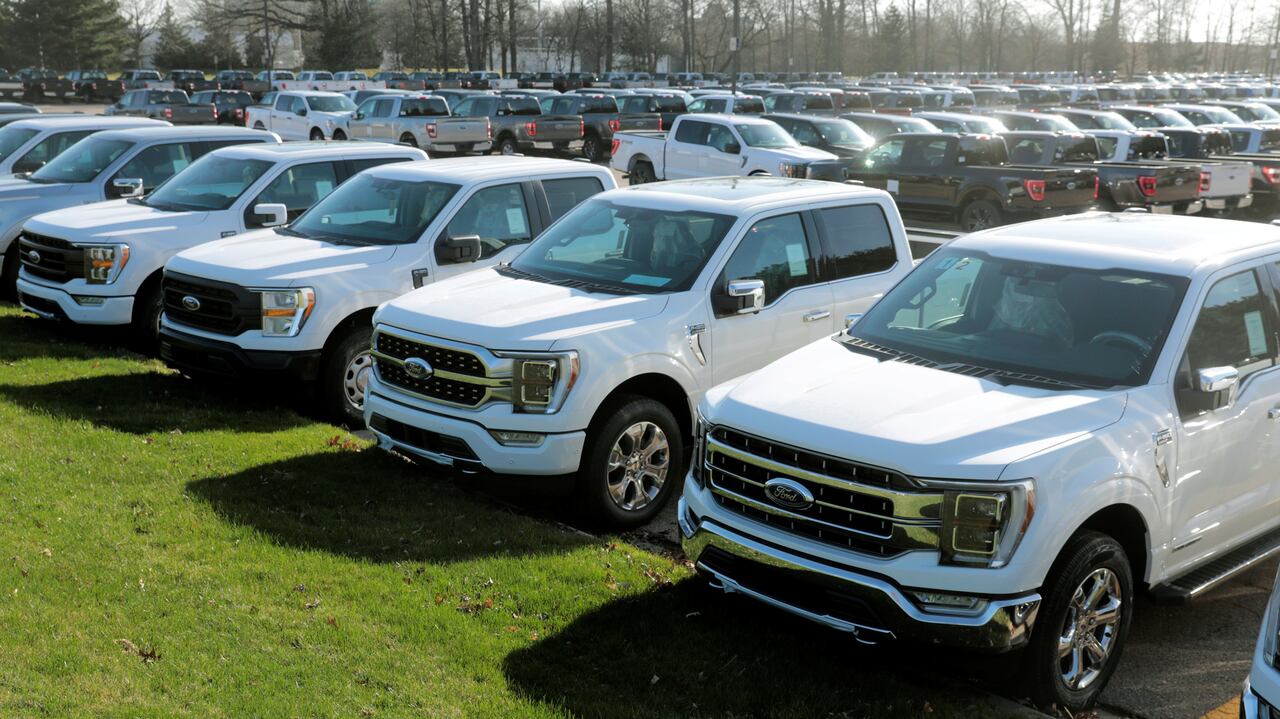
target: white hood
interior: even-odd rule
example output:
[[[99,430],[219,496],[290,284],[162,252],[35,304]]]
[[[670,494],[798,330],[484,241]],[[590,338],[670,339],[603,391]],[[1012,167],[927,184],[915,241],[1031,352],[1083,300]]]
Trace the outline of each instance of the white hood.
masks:
[[[744,155],[749,157],[754,156],[775,157],[781,160],[798,161],[802,162],[839,159],[836,155],[821,149],[800,145],[795,147],[779,148],[744,148]]]
[[[493,269],[484,269],[421,288],[388,303],[379,310],[376,321],[409,330],[495,349],[548,350],[555,342],[590,332],[598,332],[631,324],[660,313],[666,307],[667,297],[660,295],[615,295],[595,293],[535,281],[503,277]],[[572,350],[571,342],[562,347]]]
[[[234,237],[203,244],[184,251],[172,258],[165,268],[170,271],[249,286],[263,285],[272,286],[305,280],[319,276],[345,272],[387,262],[395,255],[395,246],[360,246],[340,245],[304,238],[287,236],[268,229],[255,231]]]
[[[94,240],[133,239],[150,234],[174,232],[197,225],[205,219],[207,212],[178,212],[164,211],[124,200],[114,200],[52,211],[30,218],[25,226],[35,232],[77,241]]]
[[[998,479],[1008,464],[1113,423],[1122,416],[1127,401],[1125,392],[1082,390],[1051,390],[1015,385],[1007,386],[946,371],[876,359],[850,350],[829,338],[804,347],[740,381],[726,393],[712,391],[708,396],[708,420],[780,442],[925,478]]]

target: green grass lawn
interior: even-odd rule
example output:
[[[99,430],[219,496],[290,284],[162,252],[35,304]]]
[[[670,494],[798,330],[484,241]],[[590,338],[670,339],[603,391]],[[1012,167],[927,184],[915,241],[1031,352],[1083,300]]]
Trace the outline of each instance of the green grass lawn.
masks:
[[[679,559],[640,550],[616,538],[597,538],[508,510],[329,426],[243,391],[199,385],[95,335],[87,338],[0,306],[0,717],[494,717],[995,716],[975,691],[937,680],[937,653],[921,648],[866,649],[807,623],[710,593]]]

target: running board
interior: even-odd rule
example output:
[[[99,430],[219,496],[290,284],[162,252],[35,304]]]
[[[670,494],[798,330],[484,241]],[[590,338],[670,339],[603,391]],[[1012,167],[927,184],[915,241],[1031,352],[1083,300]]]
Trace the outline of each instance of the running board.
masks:
[[[1170,582],[1152,588],[1151,593],[1158,604],[1182,604],[1200,596],[1242,572],[1280,553],[1280,528],[1258,538]]]

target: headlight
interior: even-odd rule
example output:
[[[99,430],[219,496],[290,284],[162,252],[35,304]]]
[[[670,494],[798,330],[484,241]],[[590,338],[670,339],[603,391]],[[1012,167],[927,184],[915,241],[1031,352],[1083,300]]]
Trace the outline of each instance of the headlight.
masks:
[[[1035,492],[1033,483],[1029,480],[1023,482],[991,484],[970,484],[950,482],[926,482],[944,491],[940,544],[942,564],[976,567],[997,568],[1007,564],[1027,530],[1035,512]]]
[[[807,165],[803,163],[798,163],[786,161],[781,161],[779,167],[779,173],[781,177],[802,178],[806,177],[807,171]]]
[[[1269,666],[1280,669],[1280,572],[1278,572],[1271,598],[1263,617],[1262,642],[1263,657]]]
[[[84,253],[84,275],[88,284],[111,284],[117,280],[129,259],[129,246],[124,244],[113,245],[82,245]]]
[[[549,414],[558,411],[575,382],[579,373],[579,361],[577,352],[547,353],[510,353],[494,352],[497,356],[513,360],[512,402],[516,412]]]
[[[316,298],[314,290],[310,288],[300,288],[287,290],[255,290],[261,294],[262,331],[264,336],[281,337],[293,337],[297,335],[314,308]]]
[[[691,470],[691,477],[695,484],[700,488],[705,486],[705,480],[706,442],[709,431],[709,425],[698,410],[695,415],[694,438],[694,445]]]

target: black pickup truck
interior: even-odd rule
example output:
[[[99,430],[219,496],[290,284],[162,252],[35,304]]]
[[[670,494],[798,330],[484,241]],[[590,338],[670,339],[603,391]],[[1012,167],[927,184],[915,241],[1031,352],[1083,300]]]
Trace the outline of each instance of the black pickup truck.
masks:
[[[200,91],[221,89],[218,80],[207,80],[203,71],[195,70],[174,69],[170,71],[164,79],[168,82],[173,83],[174,89],[183,91],[189,95]]]
[[[1100,209],[1115,211],[1131,208],[1143,208],[1158,214],[1194,214],[1204,208],[1199,196],[1202,169],[1197,165],[1176,165],[1123,161],[1100,161],[1099,145],[1095,138],[1082,132],[1001,132],[1005,140],[1011,163],[1065,167],[1093,167],[1098,173],[1099,184],[1098,201]]]
[[[73,82],[59,75],[56,71],[36,68],[25,68],[18,71],[2,85],[6,88],[18,87],[16,94],[6,92],[6,95],[35,102],[47,101],[55,99],[67,102],[74,97]]]
[[[72,90],[75,97],[86,103],[101,101],[113,103],[119,100],[125,92],[123,82],[119,80],[109,80],[107,75],[104,71],[96,70],[74,70],[66,73],[66,79],[72,83]]]
[[[1093,208],[1099,172],[1091,167],[1051,167],[1009,164],[1005,140],[994,135],[963,135],[948,133],[911,133],[890,136],[868,152],[862,161],[846,162],[848,179],[891,192],[903,213],[956,221],[964,231],[970,232],[1012,222],[1080,212]]]
[[[674,122],[677,117],[688,112],[686,101],[683,96],[672,93],[646,93],[616,97],[621,112],[625,115],[632,115],[652,113],[659,113],[661,120],[660,129],[668,129],[672,127]]]
[[[222,90],[247,92],[255,99],[259,99],[270,90],[270,83],[256,78],[253,73],[247,70],[223,70],[216,73],[215,80]]]
[[[583,137],[582,155],[591,162],[606,161],[611,155],[614,132],[651,130],[658,131],[661,125],[661,116],[656,113],[624,114],[619,111],[618,104],[612,96],[600,94],[576,93],[543,98],[539,103],[545,115],[576,115],[582,117]]]

